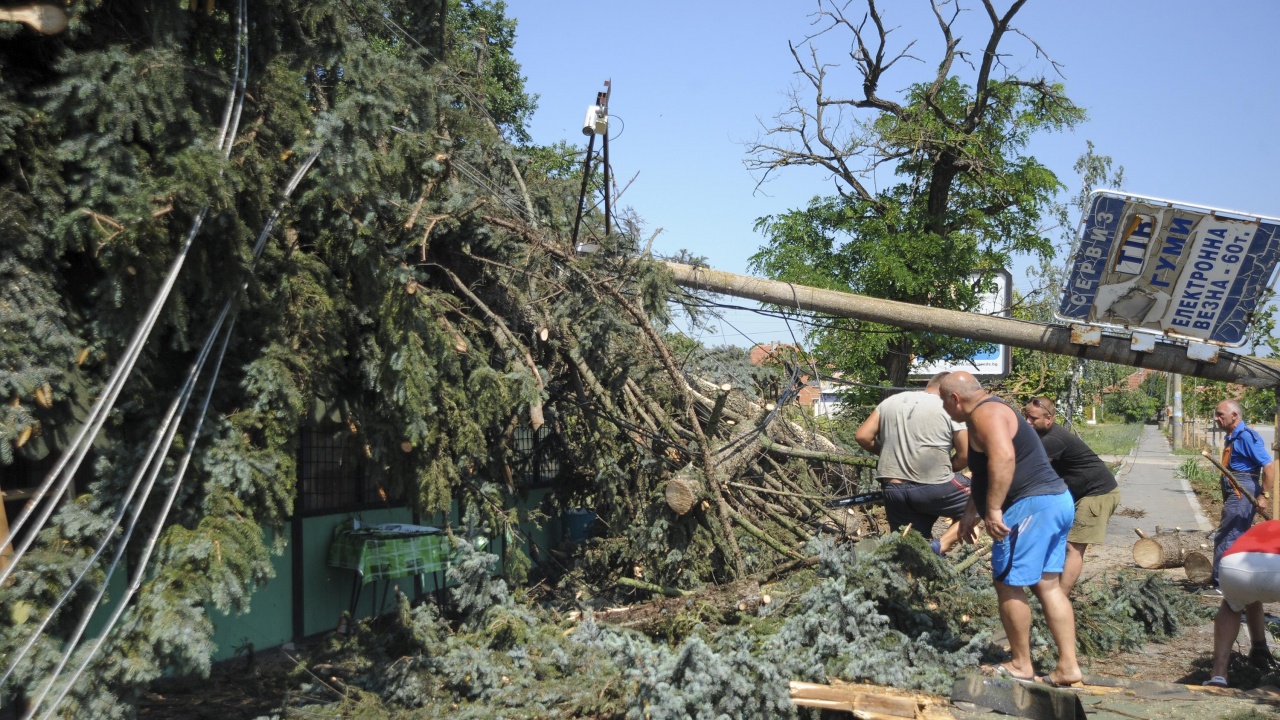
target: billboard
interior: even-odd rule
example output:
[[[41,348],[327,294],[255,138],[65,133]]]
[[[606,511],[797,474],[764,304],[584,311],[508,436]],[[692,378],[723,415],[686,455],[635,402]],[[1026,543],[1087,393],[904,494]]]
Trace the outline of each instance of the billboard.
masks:
[[[1113,191],[1093,191],[1084,214],[1057,315],[1060,319],[1172,336],[1228,346],[1242,345],[1263,291],[1272,284],[1280,252],[1280,219],[1191,205]]]
[[[928,377],[943,371],[966,371],[980,378],[987,379],[1003,378],[1009,374],[1011,366],[1010,348],[1006,345],[996,345],[993,350],[977,354],[972,361],[951,361],[915,362],[910,372],[912,377]],[[979,305],[973,312],[985,315],[1007,317],[1012,301],[1011,274],[1006,270],[999,270],[994,277],[994,290],[981,294]]]

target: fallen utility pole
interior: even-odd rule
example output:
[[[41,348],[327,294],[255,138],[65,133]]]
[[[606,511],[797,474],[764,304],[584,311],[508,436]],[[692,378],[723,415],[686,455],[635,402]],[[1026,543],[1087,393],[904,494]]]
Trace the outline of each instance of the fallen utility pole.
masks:
[[[1156,342],[1150,351],[1134,351],[1128,337],[1102,335],[1095,345],[1072,342],[1071,328],[917,305],[751,277],[682,264],[666,262],[678,285],[688,288],[707,291],[835,316],[871,321],[910,330],[930,332],[1076,357],[1236,383],[1247,386],[1276,388],[1280,396],[1280,362],[1221,351],[1215,363],[1187,358],[1187,346]]]

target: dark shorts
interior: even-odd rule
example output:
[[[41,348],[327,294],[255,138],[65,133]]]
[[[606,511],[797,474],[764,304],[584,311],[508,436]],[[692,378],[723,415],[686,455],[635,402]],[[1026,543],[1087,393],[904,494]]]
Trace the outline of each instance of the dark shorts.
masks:
[[[950,481],[937,484],[929,484],[910,482],[884,483],[886,516],[891,530],[896,531],[908,524],[925,536],[931,535],[933,526],[941,516],[957,520],[962,516],[970,497],[970,479],[956,474]]]
[[[1119,503],[1121,493],[1118,488],[1106,494],[1087,496],[1079,499],[1075,504],[1075,520],[1068,536],[1068,541],[1080,544],[1100,544],[1104,542],[1108,523]]]

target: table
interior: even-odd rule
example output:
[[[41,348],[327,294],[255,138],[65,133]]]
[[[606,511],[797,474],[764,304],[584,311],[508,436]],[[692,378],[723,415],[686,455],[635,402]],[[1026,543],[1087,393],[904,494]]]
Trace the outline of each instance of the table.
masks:
[[[347,530],[336,532],[329,548],[328,561],[329,566],[354,570],[363,584],[382,579],[389,579],[444,570],[453,551],[448,535],[441,533],[397,534],[384,534],[377,531]]]
[[[327,565],[355,571],[349,612],[353,620],[364,583],[443,572],[456,554],[450,536],[438,531],[412,532],[382,532],[375,528],[355,530],[347,529],[336,530],[329,548]],[[477,549],[484,549],[488,544],[486,538],[476,538],[474,542]],[[385,605],[389,584],[384,582],[382,605]],[[437,582],[437,590],[443,583]]]

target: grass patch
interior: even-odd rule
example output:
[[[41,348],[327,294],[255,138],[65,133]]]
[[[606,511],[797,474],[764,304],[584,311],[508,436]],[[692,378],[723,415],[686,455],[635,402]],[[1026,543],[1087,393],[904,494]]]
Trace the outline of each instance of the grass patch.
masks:
[[[1117,456],[1127,455],[1136,445],[1144,430],[1144,425],[1140,423],[1087,425],[1082,423],[1074,425],[1081,439],[1097,454]]]
[[[1182,461],[1177,470],[1178,476],[1187,480],[1192,490],[1199,500],[1202,510],[1211,521],[1220,516],[1222,502],[1220,474],[1205,461],[1198,453],[1194,456],[1188,457]]]
[[[1209,467],[1208,463],[1201,460],[1198,454],[1193,457],[1188,457],[1179,465],[1178,475],[1188,480],[1189,484],[1197,491],[1216,492],[1220,489],[1219,473],[1214,469]]]

